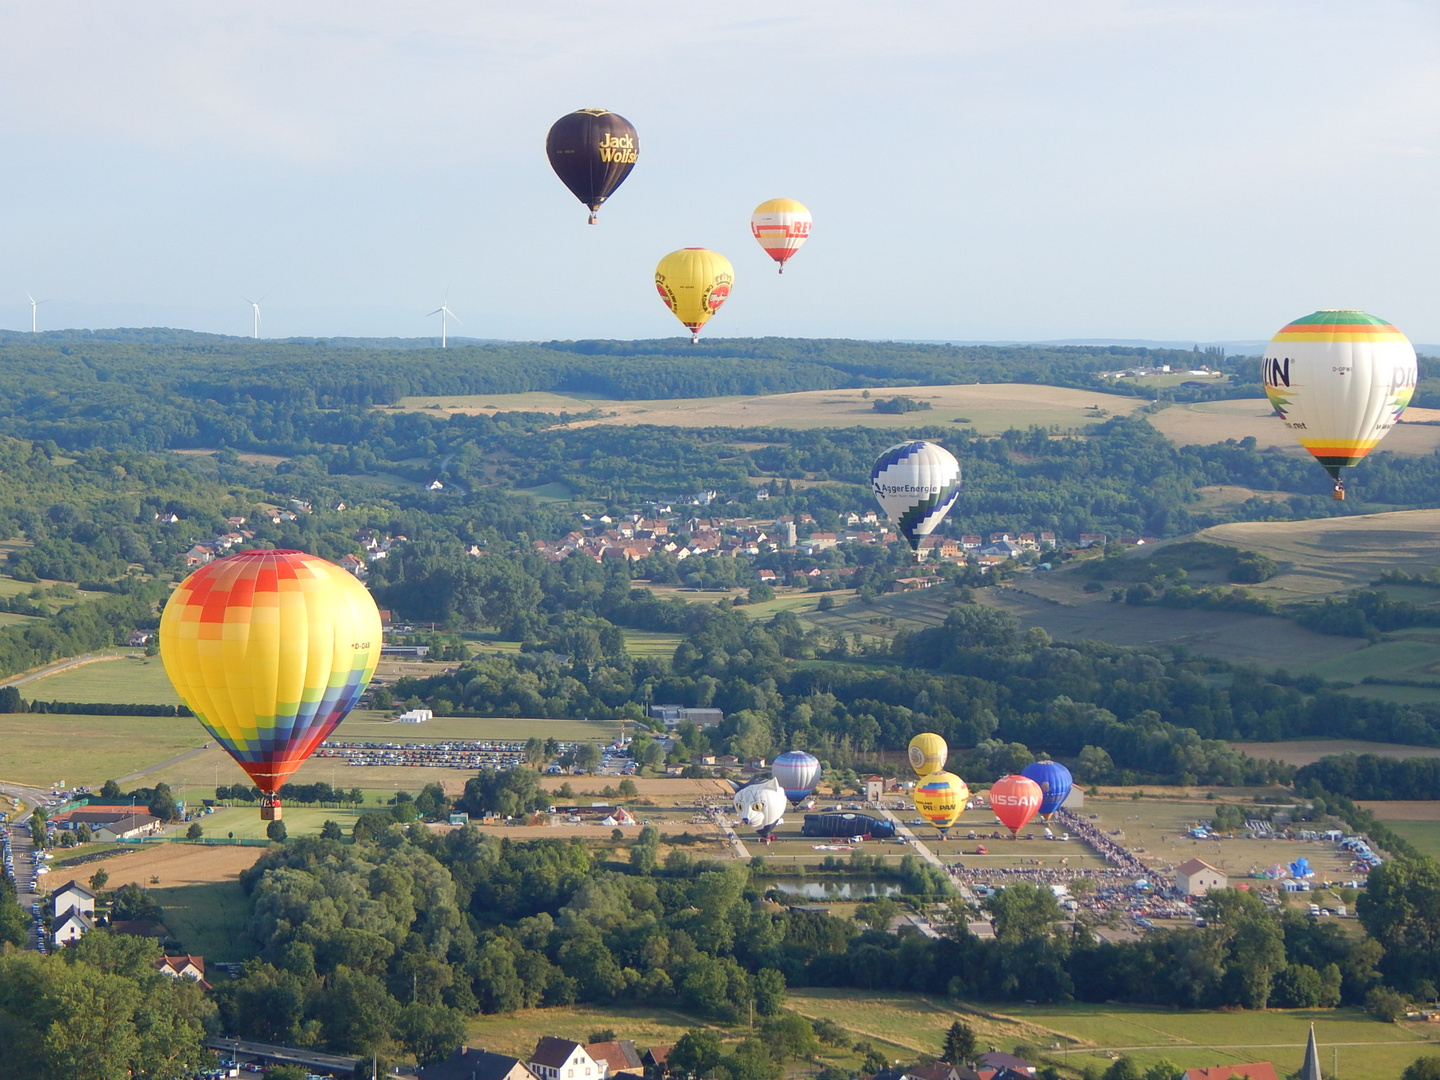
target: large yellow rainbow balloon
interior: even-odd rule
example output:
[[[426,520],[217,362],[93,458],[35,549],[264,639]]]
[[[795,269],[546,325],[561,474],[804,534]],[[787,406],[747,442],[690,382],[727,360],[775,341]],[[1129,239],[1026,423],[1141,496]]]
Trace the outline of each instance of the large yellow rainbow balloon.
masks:
[[[159,624],[160,653],[166,672],[180,697],[265,794],[261,817],[279,819],[279,788],[352,709],[374,672],[381,648],[381,619],[370,593],[350,574],[321,558],[295,551],[267,550],[244,552],[215,561],[187,577],[170,597]]]
[[[656,267],[655,282],[658,293],[671,311],[692,333],[692,343],[698,343],[700,330],[719,309],[729,296],[734,281],[733,266],[724,256],[704,248],[685,248],[667,254]]]

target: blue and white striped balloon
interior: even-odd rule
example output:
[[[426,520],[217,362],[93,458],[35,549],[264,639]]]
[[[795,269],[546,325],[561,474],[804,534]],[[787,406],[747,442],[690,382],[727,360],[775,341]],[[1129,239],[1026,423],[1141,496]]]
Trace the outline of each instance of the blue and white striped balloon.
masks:
[[[872,469],[872,485],[877,501],[913,549],[940,524],[956,500],[961,486],[961,469],[956,457],[938,444],[925,441],[914,441],[894,446],[885,451]]]
[[[791,750],[776,757],[772,766],[772,774],[784,790],[787,797],[792,803],[799,803],[814,790],[821,773],[821,765],[817,758],[805,751]]]

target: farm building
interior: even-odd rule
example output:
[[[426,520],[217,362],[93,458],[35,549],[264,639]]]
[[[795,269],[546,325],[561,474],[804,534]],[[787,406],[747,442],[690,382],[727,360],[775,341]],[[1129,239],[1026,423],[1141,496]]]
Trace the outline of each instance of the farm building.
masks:
[[[592,1058],[583,1046],[575,1041],[545,1035],[539,1041],[527,1064],[530,1070],[542,1080],[604,1080],[606,1066]]]
[[[608,1077],[626,1077],[639,1080],[645,1075],[643,1060],[637,1049],[633,1040],[617,1040],[587,1044],[584,1049],[593,1059],[605,1066]]]
[[[1191,859],[1176,868],[1177,885],[1180,892],[1187,896],[1201,896],[1213,889],[1222,889],[1228,887],[1228,876],[1222,871],[1198,859]]]

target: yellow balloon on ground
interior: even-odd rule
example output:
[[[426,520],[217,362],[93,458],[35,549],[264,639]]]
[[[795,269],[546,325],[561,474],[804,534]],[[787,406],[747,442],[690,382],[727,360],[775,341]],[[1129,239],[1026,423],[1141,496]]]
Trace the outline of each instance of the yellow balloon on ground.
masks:
[[[948,758],[948,745],[942,737],[932,732],[926,732],[915,736],[909,744],[908,753],[909,763],[917,775],[923,778],[944,768]]]
[[[724,256],[704,248],[685,248],[666,255],[656,267],[655,282],[657,290],[671,312],[692,332],[692,343],[698,343],[699,331],[720,308],[729,296],[734,281],[733,266]]]
[[[182,700],[263,791],[262,818],[280,818],[279,789],[353,707],[375,671],[382,644],[379,612],[368,591],[352,575],[323,559],[297,551],[263,550],[239,553],[210,563],[186,578],[169,598],[159,624],[159,646],[164,669]]]
[[[798,251],[810,234],[812,226],[812,218],[807,208],[796,200],[782,198],[769,200],[756,207],[751,219],[752,233],[765,251],[779,264],[779,272],[783,273],[785,263]]]
[[[963,811],[969,798],[969,789],[963,780],[956,775],[944,770],[929,774],[916,787],[914,801],[917,812],[943,833],[953,825]]]
[[[1262,361],[1263,386],[1277,415],[1334,479],[1334,498],[1345,498],[1340,469],[1358,464],[1399,420],[1417,385],[1416,352],[1403,333],[1382,319],[1354,310],[1321,310],[1285,325],[1268,346]]]

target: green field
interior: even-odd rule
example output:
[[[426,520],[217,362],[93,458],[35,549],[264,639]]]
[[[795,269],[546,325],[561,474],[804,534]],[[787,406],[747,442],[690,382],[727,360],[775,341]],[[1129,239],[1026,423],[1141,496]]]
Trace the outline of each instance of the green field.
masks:
[[[264,839],[269,822],[260,819],[258,804],[248,804],[221,808],[199,819],[206,837],[244,839]],[[283,819],[289,837],[318,834],[327,820],[336,821],[348,836],[356,818],[360,815],[360,811],[349,809],[329,809],[286,805],[283,809]],[[174,831],[179,835],[183,835],[185,827],[177,826]]]
[[[1087,1064],[1109,1067],[1107,1051],[1128,1054],[1147,1067],[1165,1059],[1184,1068],[1269,1060],[1283,1076],[1299,1068],[1309,1026],[1313,1021],[1327,1070],[1330,1066],[1332,1045],[1339,1044],[1339,1076],[1381,1080],[1396,1080],[1406,1065],[1428,1049],[1433,1033],[1422,1026],[1382,1024],[1356,1009],[1247,1012],[1181,1012],[1114,1005],[1025,1005],[964,1003],[914,994],[798,989],[790,991],[790,1007],[811,1018],[829,1016],[857,1035],[904,1048],[911,1060],[917,1053],[937,1053],[948,1025],[960,1018],[976,1027],[982,1045],[1010,1051],[1023,1042],[1076,1073]]]
[[[119,660],[90,663],[28,682],[22,686],[22,695],[28,699],[90,703],[155,704],[179,705],[181,701],[166,676],[159,657],[145,657],[137,652],[134,656]]]
[[[672,657],[677,646],[684,640],[682,635],[676,634],[625,629],[623,633],[627,652],[636,658]]]
[[[253,956],[258,950],[247,929],[252,909],[251,903],[236,880],[171,887],[151,886],[148,891],[164,910],[166,925],[188,953],[204,956],[210,962],[241,962]]]
[[[196,720],[186,717],[147,717],[17,713],[0,715],[0,780],[46,787],[62,779],[69,785],[86,784],[96,788],[107,779],[117,779],[202,746],[210,738]]]
[[[1440,821],[1408,821],[1388,819],[1384,821],[1385,826],[1416,847],[1425,855],[1440,860]]]

